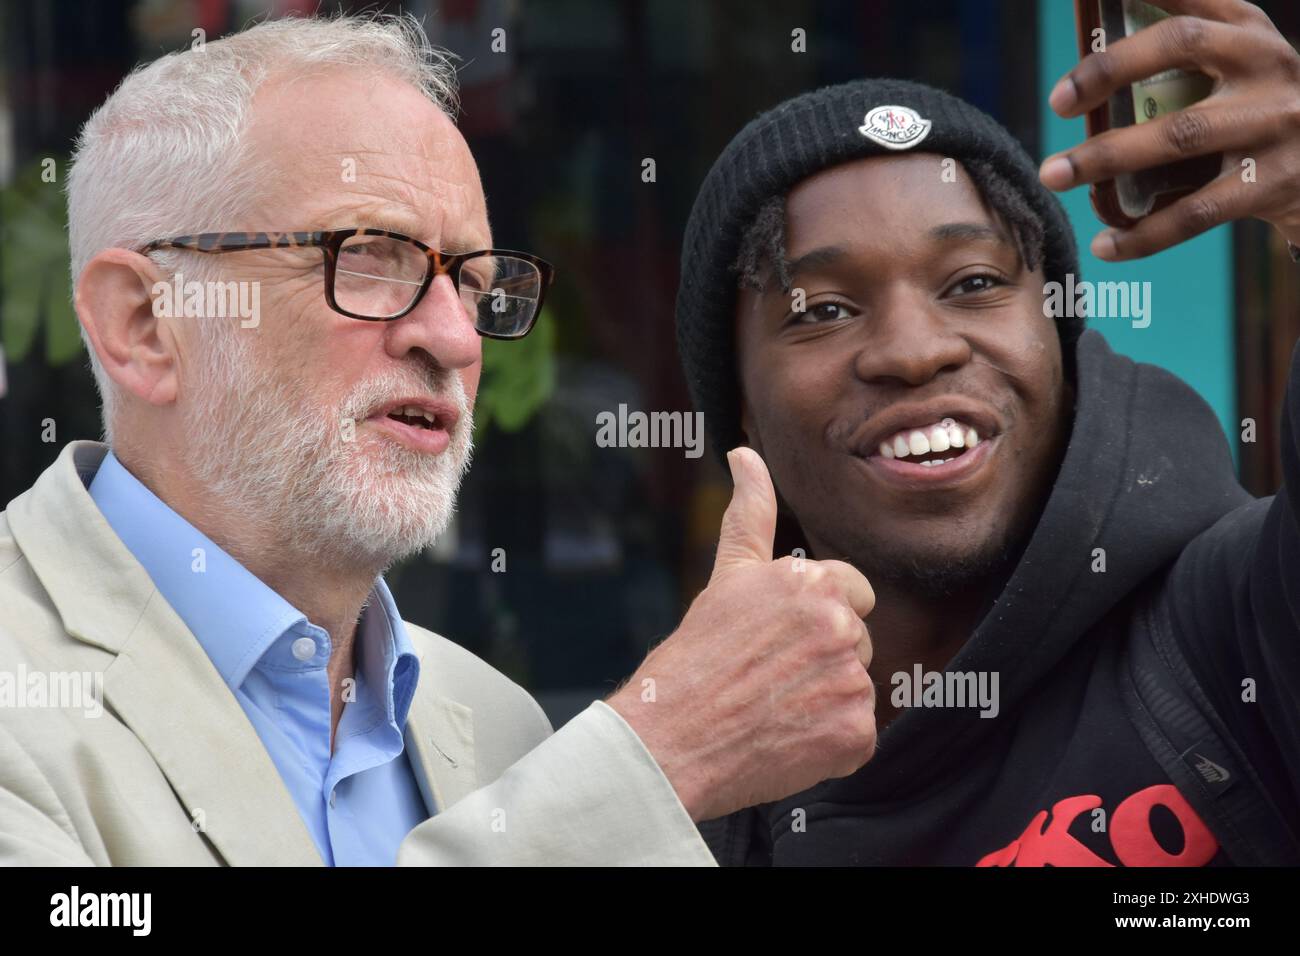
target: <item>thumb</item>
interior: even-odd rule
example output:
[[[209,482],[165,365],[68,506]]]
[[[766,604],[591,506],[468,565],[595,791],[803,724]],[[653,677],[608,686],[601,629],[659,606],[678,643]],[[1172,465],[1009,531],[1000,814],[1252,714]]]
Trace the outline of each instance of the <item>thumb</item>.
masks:
[[[734,483],[733,495],[722,520],[716,559],[711,580],[717,578],[720,572],[739,566],[772,560],[777,513],[775,492],[766,464],[756,451],[743,446],[731,450],[727,456]]]

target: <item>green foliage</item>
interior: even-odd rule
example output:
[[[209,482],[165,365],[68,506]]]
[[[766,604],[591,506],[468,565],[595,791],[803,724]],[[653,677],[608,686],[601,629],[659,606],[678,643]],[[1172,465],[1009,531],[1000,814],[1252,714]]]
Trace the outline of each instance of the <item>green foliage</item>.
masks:
[[[531,332],[522,340],[508,341],[483,339],[482,373],[475,409],[475,441],[479,442],[493,424],[504,432],[515,432],[526,426],[536,412],[551,396],[555,383],[555,325],[548,309],[544,308]]]
[[[43,158],[22,169],[9,186],[0,191],[0,237],[4,251],[0,261],[0,316],[3,320],[3,344],[8,362],[19,363],[27,356],[41,323],[45,325],[46,349],[45,362],[56,367],[76,358],[83,351],[78,324],[72,305],[65,198],[60,181],[43,181],[42,174],[47,167]],[[62,157],[54,157],[56,174],[61,176],[67,164]]]

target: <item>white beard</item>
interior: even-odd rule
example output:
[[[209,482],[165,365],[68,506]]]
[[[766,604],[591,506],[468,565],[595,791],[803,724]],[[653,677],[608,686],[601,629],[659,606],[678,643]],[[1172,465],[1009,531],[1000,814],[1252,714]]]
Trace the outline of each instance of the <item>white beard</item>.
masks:
[[[333,408],[322,409],[307,390],[260,367],[251,350],[228,331],[224,340],[207,342],[208,368],[202,370],[186,415],[189,435],[184,461],[211,501],[243,525],[238,535],[291,553],[324,557],[342,566],[379,571],[430,546],[447,527],[454,512],[457,493],[472,456],[472,414],[458,373],[439,370],[431,381],[429,367],[391,372],[360,385]],[[446,450],[435,456],[408,448],[363,422],[379,405],[416,392],[453,402],[459,413]],[[353,440],[344,437],[355,421]]]

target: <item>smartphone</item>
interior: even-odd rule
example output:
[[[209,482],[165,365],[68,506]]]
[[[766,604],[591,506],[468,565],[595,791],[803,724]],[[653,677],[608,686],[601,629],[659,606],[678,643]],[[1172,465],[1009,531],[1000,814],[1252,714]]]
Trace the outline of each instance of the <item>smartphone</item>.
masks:
[[[1147,215],[1204,186],[1219,175],[1223,154],[1215,153],[1121,175],[1107,181],[1091,184],[1090,197],[1099,220],[1112,227],[1128,228]],[[1110,129],[1148,122],[1186,107],[1206,97],[1212,91],[1213,79],[1199,72],[1172,69],[1125,87],[1086,115],[1086,132],[1091,137]],[[1168,16],[1166,12],[1140,0],[1075,0],[1076,28],[1081,59],[1099,48],[1100,40],[1110,45]]]

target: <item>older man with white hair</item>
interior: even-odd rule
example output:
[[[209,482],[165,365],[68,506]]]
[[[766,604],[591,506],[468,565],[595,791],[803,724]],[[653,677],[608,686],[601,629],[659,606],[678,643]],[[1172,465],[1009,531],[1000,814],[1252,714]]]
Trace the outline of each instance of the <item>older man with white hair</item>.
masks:
[[[0,516],[0,680],[20,673],[48,691],[0,709],[0,863],[155,864],[632,863],[707,864],[713,860],[693,824],[851,772],[871,757],[875,736],[866,616],[874,599],[866,579],[839,562],[772,561],[775,501],[765,468],[747,451],[731,457],[736,484],[710,586],[625,686],[556,732],[525,691],[453,643],[401,619],[381,572],[431,544],[447,525],[467,462],[483,337],[520,338],[536,320],[552,269],[538,256],[494,248],[483,191],[470,150],[455,126],[454,71],[409,19],[345,18],[276,21],[159,60],[132,73],[84,126],[68,185],[74,300],[103,402],[106,443],[77,441]]]

